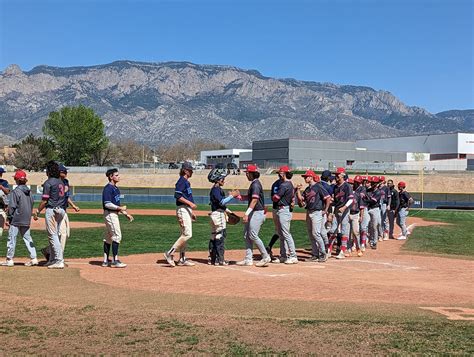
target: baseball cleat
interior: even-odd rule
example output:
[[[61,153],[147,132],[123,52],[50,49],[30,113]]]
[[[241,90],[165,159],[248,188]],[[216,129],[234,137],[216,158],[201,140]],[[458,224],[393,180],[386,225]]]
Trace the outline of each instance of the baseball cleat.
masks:
[[[110,263],[110,261],[103,261],[101,265],[103,267],[109,267]]]
[[[62,262],[57,262],[53,264],[52,264],[47,267],[49,269],[64,269],[64,263]]]
[[[27,261],[24,265],[28,267],[35,266],[37,266],[39,264],[37,258],[33,258],[35,259],[31,259],[28,263]]]
[[[336,255],[336,259],[345,259],[345,253],[341,250],[337,256]]]
[[[115,260],[117,261],[113,261],[110,266],[113,268],[124,268],[128,265],[124,263],[123,263],[119,260]]]
[[[187,259],[180,259],[177,264],[179,266],[194,266],[197,265],[193,262]]]
[[[268,264],[271,260],[270,256],[266,256],[268,257],[262,259],[254,265],[257,267],[264,267],[268,265]]]
[[[0,266],[2,266],[13,267],[14,265],[14,261],[11,259],[7,259],[7,260],[0,262]]]
[[[298,262],[298,261],[297,257],[291,257],[287,259],[284,263],[285,264],[297,264]]]
[[[253,261],[251,260],[241,260],[243,261],[238,261],[236,264],[236,265],[241,266],[251,266],[253,265]]]
[[[401,235],[397,237],[397,240],[406,240],[407,239],[406,236]]]
[[[176,265],[173,258],[173,255],[171,255],[166,252],[165,251],[164,256],[165,258],[168,263],[171,267],[175,267]]]

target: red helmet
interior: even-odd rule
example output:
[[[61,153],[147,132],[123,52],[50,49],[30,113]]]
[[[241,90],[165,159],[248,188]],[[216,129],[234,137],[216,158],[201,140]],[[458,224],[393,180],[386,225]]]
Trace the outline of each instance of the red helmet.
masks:
[[[306,174],[300,175],[305,178],[308,177],[312,177],[315,181],[319,181],[319,177],[315,172],[311,170],[308,170],[304,173]]]
[[[363,183],[361,182],[365,179],[361,176],[359,175],[356,175],[353,180],[353,181],[359,183]]]

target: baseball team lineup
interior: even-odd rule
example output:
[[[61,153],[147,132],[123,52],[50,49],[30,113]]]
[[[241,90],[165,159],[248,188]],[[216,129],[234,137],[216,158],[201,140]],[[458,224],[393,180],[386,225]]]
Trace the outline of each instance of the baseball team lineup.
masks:
[[[266,246],[259,235],[267,213],[264,197],[264,190],[260,181],[260,171],[257,165],[249,164],[244,172],[250,184],[247,193],[243,194],[237,189],[232,189],[226,195],[224,188],[227,171],[224,166],[218,165],[210,171],[207,178],[212,185],[209,193],[210,209],[209,215],[210,235],[208,246],[208,265],[225,266],[231,264],[225,257],[225,243],[228,225],[238,223],[240,218],[227,207],[232,200],[247,201],[247,208],[242,218],[245,250],[242,260],[235,262],[236,266],[249,266],[264,267],[270,264],[298,264],[299,260],[290,227],[293,216],[293,209],[297,205],[306,211],[305,219],[308,239],[311,245],[310,256],[306,261],[324,264],[329,258],[344,259],[351,257],[362,257],[367,248],[376,249],[379,242],[391,239],[405,240],[409,234],[406,223],[409,209],[413,201],[403,181],[398,182],[396,190],[393,180],[388,180],[383,176],[348,176],[344,168],[340,167],[333,172],[326,170],[319,174],[309,169],[302,176],[306,185],[292,183],[293,171],[287,166],[281,166],[277,171],[278,177],[271,187],[272,217],[275,232]],[[70,231],[67,209],[71,206],[77,213],[81,209],[73,202],[66,167],[55,161],[49,161],[46,166],[47,179],[44,183],[40,203],[35,210],[33,196],[27,185],[27,173],[18,169],[14,174],[15,188],[11,190],[8,181],[1,177],[5,171],[0,169],[0,234],[8,228],[7,251],[6,258],[0,266],[13,267],[18,234],[23,238],[30,258],[24,265],[29,267],[40,265],[35,245],[30,231],[31,219],[38,220],[44,209],[48,246],[40,250],[47,261],[42,265],[50,269],[64,269],[67,265],[64,260],[64,252]],[[188,240],[192,238],[197,206],[194,201],[190,180],[194,170],[191,163],[184,162],[179,171],[179,177],[175,185],[176,213],[180,234],[174,244],[163,254],[167,265],[171,267],[196,265],[186,254]],[[102,191],[102,205],[105,228],[102,267],[123,268],[128,266],[119,259],[119,249],[122,239],[119,214],[124,215],[131,223],[135,219],[120,202],[120,175],[117,167],[106,171],[105,175],[108,181]],[[258,249],[260,259],[254,263],[254,247]],[[400,227],[401,235],[394,236],[395,223]],[[273,247],[279,241],[279,255],[273,253]]]

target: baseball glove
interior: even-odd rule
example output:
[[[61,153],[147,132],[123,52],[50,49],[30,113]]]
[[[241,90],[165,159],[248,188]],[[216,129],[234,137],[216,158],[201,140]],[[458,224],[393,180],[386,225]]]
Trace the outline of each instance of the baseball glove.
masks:
[[[240,217],[235,214],[236,213],[230,212],[232,213],[226,213],[226,220],[229,225],[235,225],[240,222]]]

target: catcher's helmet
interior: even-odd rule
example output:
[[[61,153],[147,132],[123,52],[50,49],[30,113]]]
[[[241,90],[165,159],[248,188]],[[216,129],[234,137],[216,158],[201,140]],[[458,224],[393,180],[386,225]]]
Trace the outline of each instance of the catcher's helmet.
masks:
[[[214,183],[215,183],[224,178],[227,176],[227,171],[223,168],[218,168],[216,167],[209,172],[208,177],[209,182]]]

